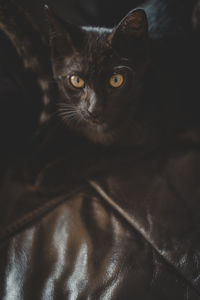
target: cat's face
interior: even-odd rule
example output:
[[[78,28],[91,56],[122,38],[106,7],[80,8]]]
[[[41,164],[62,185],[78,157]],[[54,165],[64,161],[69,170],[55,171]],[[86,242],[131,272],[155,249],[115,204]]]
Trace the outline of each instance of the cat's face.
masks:
[[[144,78],[146,72],[148,59],[147,50],[147,22],[145,14],[142,10],[137,10],[129,13],[114,29],[79,27],[60,21],[51,13],[49,19],[50,19],[51,33],[50,40],[52,65],[54,77],[58,83],[60,92],[60,96],[57,100],[59,113],[64,122],[73,128],[80,131],[96,142],[101,142],[110,143],[113,136],[113,132],[130,118],[136,112],[139,105]]]

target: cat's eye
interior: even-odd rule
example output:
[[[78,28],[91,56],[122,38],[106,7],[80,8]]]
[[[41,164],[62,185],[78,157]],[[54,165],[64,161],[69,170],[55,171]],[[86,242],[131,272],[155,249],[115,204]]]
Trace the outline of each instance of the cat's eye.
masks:
[[[70,81],[72,85],[76,88],[83,88],[85,86],[85,82],[81,77],[76,75],[72,75],[70,78]]]
[[[115,74],[113,75],[112,75],[109,81],[110,85],[115,88],[117,88],[121,86],[123,84],[124,80],[123,76],[120,74]]]

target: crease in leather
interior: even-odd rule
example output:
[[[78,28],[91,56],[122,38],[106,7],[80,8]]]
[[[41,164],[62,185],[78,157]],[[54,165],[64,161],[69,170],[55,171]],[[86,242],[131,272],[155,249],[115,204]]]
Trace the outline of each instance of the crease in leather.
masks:
[[[102,198],[103,199],[124,219],[128,222],[129,225],[134,228],[134,230],[138,232],[149,244],[156,252],[165,262],[167,264],[175,271],[178,276],[182,278],[186,283],[191,288],[195,291],[197,295],[200,295],[200,293],[197,288],[193,284],[193,283],[184,276],[167,258],[162,255],[159,250],[153,243],[146,234],[144,230],[142,230],[134,220],[129,216],[126,213],[121,207],[117,205],[114,201],[101,187],[98,183],[92,180],[89,180],[89,183]]]
[[[40,206],[29,213],[26,214],[13,223],[12,223],[6,227],[3,231],[0,231],[0,243],[4,242],[4,241],[20,231],[21,230],[27,225],[35,221],[37,218],[42,216],[52,211],[52,210],[66,201],[72,196],[77,193],[81,191],[82,187],[83,186],[79,186],[78,188],[72,191],[66,195],[67,194],[58,197],[57,199],[53,199]]]

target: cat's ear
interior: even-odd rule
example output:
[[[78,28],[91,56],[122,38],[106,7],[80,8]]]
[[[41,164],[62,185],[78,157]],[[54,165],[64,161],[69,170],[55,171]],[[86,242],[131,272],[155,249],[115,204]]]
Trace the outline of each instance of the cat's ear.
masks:
[[[148,38],[148,23],[146,14],[144,10],[142,9],[136,9],[129,12],[113,30],[109,38],[111,44],[114,48],[118,48],[122,50],[124,49],[122,48],[128,47],[132,48],[133,47],[137,48],[138,45],[143,45],[147,42]]]
[[[57,58],[69,56],[75,51],[82,48],[81,47],[84,37],[84,33],[82,29],[78,26],[62,20],[47,6],[49,5],[45,5],[45,10],[47,15],[49,28],[49,38],[52,54],[54,58]]]

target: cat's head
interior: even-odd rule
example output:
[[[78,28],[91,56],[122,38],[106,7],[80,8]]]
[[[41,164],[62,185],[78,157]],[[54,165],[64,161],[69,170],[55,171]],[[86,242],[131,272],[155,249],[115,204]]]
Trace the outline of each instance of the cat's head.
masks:
[[[61,20],[48,10],[50,33],[51,60],[54,79],[57,81],[60,92],[59,100],[57,99],[60,115],[69,126],[82,132],[94,141],[99,142],[111,143],[105,139],[111,140],[114,132],[136,113],[140,102],[144,77],[148,64],[148,30],[147,19],[145,13],[142,9],[132,10],[114,29],[84,27],[80,27]]]

